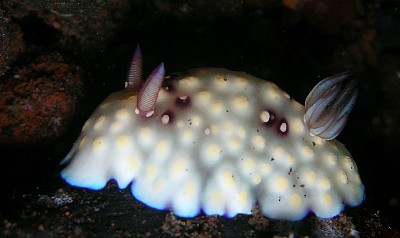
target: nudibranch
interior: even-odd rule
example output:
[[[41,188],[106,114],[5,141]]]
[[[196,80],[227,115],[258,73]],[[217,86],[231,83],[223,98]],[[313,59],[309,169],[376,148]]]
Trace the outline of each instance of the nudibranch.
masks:
[[[307,98],[305,107],[291,98],[275,84],[252,76],[246,73],[217,68],[201,68],[165,77],[164,65],[160,64],[145,81],[141,80],[142,55],[138,47],[134,55],[124,90],[111,94],[95,111],[85,124],[77,141],[62,163],[67,165],[60,174],[70,185],[97,190],[102,188],[113,178],[121,189],[131,184],[131,191],[135,198],[151,207],[158,209],[171,209],[173,213],[181,217],[193,217],[199,214],[234,216],[238,214],[250,214],[253,207],[258,203],[265,216],[278,219],[297,220],[304,218],[309,212],[323,218],[334,217],[347,206],[357,206],[364,200],[364,187],[361,181],[356,164],[351,155],[341,143],[333,139],[342,130],[357,95],[357,86],[354,80],[348,80],[349,75],[345,73],[325,79],[314,88]]]

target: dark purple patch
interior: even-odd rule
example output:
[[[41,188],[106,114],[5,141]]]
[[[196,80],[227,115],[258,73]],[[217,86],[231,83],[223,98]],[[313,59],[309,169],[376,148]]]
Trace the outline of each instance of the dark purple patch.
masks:
[[[281,119],[277,125],[278,129],[278,133],[283,135],[287,135],[289,131],[289,125],[285,119]],[[286,126],[285,128],[283,125],[284,123]]]
[[[165,82],[167,83],[164,83],[163,87],[165,91],[170,92],[175,92],[175,87],[169,82]]]
[[[191,102],[191,98],[190,97],[186,95],[182,95],[182,96],[177,97],[176,102],[176,106],[182,108],[184,108],[190,106]]]
[[[275,130],[278,135],[287,135],[289,132],[289,125],[286,119],[284,118],[272,111],[267,109],[264,109],[260,112],[265,112],[265,111],[269,113],[269,116],[268,121],[264,122],[265,121],[261,120],[261,123],[264,127],[269,128],[275,128],[272,130]]]
[[[172,111],[168,110],[165,112],[164,112],[160,118],[161,122],[166,125],[171,124],[174,120],[174,113]],[[164,116],[168,116],[168,121],[167,123],[163,123],[163,118]]]
[[[263,125],[268,126],[266,127],[270,127],[273,126],[276,118],[275,113],[269,110],[264,110],[267,111],[269,114],[269,120],[267,122],[263,122]]]

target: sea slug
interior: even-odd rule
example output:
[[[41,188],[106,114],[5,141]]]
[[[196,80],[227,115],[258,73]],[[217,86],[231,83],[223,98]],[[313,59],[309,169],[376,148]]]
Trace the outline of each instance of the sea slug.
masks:
[[[103,188],[109,180],[114,179],[122,190],[130,184],[133,196],[150,207],[161,209],[171,209],[174,214],[183,217],[192,217],[200,214],[234,216],[239,213],[250,214],[252,207],[258,203],[264,215],[271,218],[294,220],[303,219],[310,211],[319,217],[326,218],[335,216],[343,210],[345,205],[358,206],[364,199],[364,187],[361,181],[356,164],[351,155],[341,143],[333,139],[342,130],[357,95],[356,81],[349,80],[347,72],[323,80],[311,92],[307,98],[305,107],[297,102],[273,83],[252,76],[246,73],[217,68],[201,68],[164,77],[164,64],[160,64],[143,83],[141,79],[142,54],[137,47],[124,90],[112,94],[98,107],[85,124],[77,141],[62,163],[67,165],[60,174],[70,185],[98,190]]]

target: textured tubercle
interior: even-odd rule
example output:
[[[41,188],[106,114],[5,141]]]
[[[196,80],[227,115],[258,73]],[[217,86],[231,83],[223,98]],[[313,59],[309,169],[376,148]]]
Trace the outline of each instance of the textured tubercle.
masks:
[[[142,78],[142,54],[139,45],[136,48],[131,64],[129,70],[127,80],[125,83],[125,88],[129,87],[130,88],[139,89],[141,84]]]
[[[349,74],[346,72],[325,79],[318,83],[308,95],[305,102],[305,107],[306,111],[304,116],[304,120],[311,134],[315,135],[327,140],[333,139],[340,133],[344,126],[357,97],[358,91],[357,83],[355,79],[349,80]]]
[[[154,114],[154,109],[158,96],[158,94],[162,85],[164,78],[165,71],[163,62],[150,74],[150,75],[141,89],[138,95],[137,102],[137,107],[135,113],[145,117],[149,117]]]

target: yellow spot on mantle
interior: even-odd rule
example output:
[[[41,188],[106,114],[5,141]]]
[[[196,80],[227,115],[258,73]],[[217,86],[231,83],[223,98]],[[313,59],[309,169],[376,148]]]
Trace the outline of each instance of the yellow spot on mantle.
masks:
[[[301,205],[302,198],[301,197],[298,193],[296,193],[292,195],[290,199],[290,203],[292,207],[297,208]]]
[[[328,193],[326,193],[322,195],[322,201],[323,201],[325,205],[331,205],[332,203],[332,199],[333,201],[332,195]]]
[[[184,184],[183,192],[182,190],[184,196],[193,197],[193,196],[195,192],[195,182],[193,181],[189,181],[188,181],[185,186]]]
[[[348,181],[348,177],[346,172],[342,170],[338,172],[337,171],[337,175],[338,181],[339,181],[344,184],[346,184]]]
[[[308,146],[303,146],[301,149],[301,153],[305,156],[303,157],[309,158],[313,156],[314,154],[313,150]]]
[[[127,118],[129,114],[128,110],[124,108],[120,109],[116,112],[116,118],[120,120]]]
[[[255,174],[252,181],[253,181],[253,183],[257,185],[258,184],[261,182],[261,176],[257,174]]]
[[[122,128],[122,125],[120,121],[115,121],[111,124],[110,129],[115,132],[116,131],[117,131]]]
[[[348,170],[353,170],[354,168],[354,166],[352,161],[349,156],[344,156],[341,161],[343,167]]]
[[[313,138],[314,142],[318,145],[323,145],[325,142],[326,141],[320,138],[321,137],[314,136]]]
[[[330,180],[326,177],[322,177],[320,180],[320,187],[325,190],[330,189],[331,185],[330,184]]]
[[[134,155],[130,155],[132,156],[129,156],[128,165],[129,170],[133,171],[137,171],[139,167],[139,162],[138,158]]]
[[[278,177],[277,176],[275,183],[275,190],[279,192],[282,192],[288,188],[289,183],[288,179],[282,176]]]
[[[252,171],[255,167],[255,163],[254,159],[250,158],[244,158],[244,169],[248,171]]]
[[[193,126],[197,127],[201,125],[202,120],[201,119],[198,115],[193,115],[195,116],[192,116],[190,121],[192,126]]]
[[[244,127],[240,126],[237,128],[237,135],[238,135],[240,139],[244,139],[246,136],[246,129],[245,131]]]
[[[217,89],[222,89],[226,88],[228,84],[227,83],[228,79],[220,75],[216,75],[214,80],[214,84]]]
[[[151,139],[152,134],[151,129],[147,127],[144,127],[140,129],[140,139],[146,140]]]
[[[79,148],[83,147],[87,142],[88,139],[87,136],[85,136],[80,140],[79,144]]]
[[[94,125],[94,129],[98,129],[102,127],[105,123],[106,119],[105,116],[100,116],[96,121]]]
[[[248,84],[247,79],[240,77],[238,77],[234,79],[235,86],[241,88],[243,88]]]
[[[200,101],[204,102],[208,102],[210,100],[211,96],[211,95],[209,91],[204,91],[200,92],[197,94]]]
[[[193,137],[193,133],[191,129],[185,129],[183,132],[182,139],[183,137],[183,141],[187,142],[191,141]]]
[[[179,158],[173,163],[172,168],[172,175],[177,178],[179,178],[183,175],[185,171],[188,171],[188,168],[187,159],[183,158]]]
[[[244,205],[248,203],[248,193],[244,191],[243,191],[239,193],[238,196],[238,203],[242,205]]]
[[[232,140],[229,140],[228,145],[229,143],[229,149],[230,147],[231,151],[236,151],[240,148],[240,144],[238,140],[234,139],[230,139]]]
[[[224,185],[230,187],[234,185],[235,183],[234,176],[231,171],[226,170],[228,171],[224,171],[222,175],[222,181]]]
[[[103,148],[104,144],[104,138],[102,137],[97,137],[92,143],[92,149],[95,150],[101,150],[99,149]]]
[[[233,99],[233,104],[235,108],[239,110],[243,110],[243,109],[247,108],[249,102],[248,101],[247,97],[243,96],[238,96]]]
[[[157,166],[153,163],[149,165],[148,166],[146,170],[146,174],[149,179],[151,179],[155,177],[157,172],[158,172],[157,170]]]
[[[212,157],[216,157],[219,156],[219,155],[221,151],[220,147],[215,143],[212,143],[208,145],[206,151],[208,156]]]
[[[297,133],[302,133],[304,130],[304,126],[302,120],[297,118],[298,119],[293,119],[292,123],[291,124],[292,130]]]
[[[337,160],[337,156],[334,153],[330,152],[326,154],[324,159],[325,159],[327,164],[331,166],[337,165],[336,164]]]
[[[271,166],[267,163],[265,162],[261,164],[260,169],[262,174],[265,175],[266,175],[270,172],[271,168]]]
[[[252,138],[252,144],[256,149],[260,150],[264,148],[265,146],[265,140],[261,135],[257,135]]]
[[[276,100],[280,98],[281,94],[279,93],[278,89],[277,89],[273,87],[267,87],[265,93],[265,94],[270,100],[273,99],[271,100]]]
[[[218,100],[214,101],[212,105],[211,104],[213,112],[216,113],[220,113],[223,109],[223,105],[221,101]]]
[[[119,135],[121,136],[118,136],[116,140],[116,144],[119,149],[124,149],[128,147],[129,141],[128,136],[124,135]]]
[[[156,153],[160,155],[164,155],[167,151],[167,142],[165,140],[161,140],[157,145],[155,149]]]
[[[225,122],[224,125],[224,132],[227,133],[232,133],[235,129],[234,123],[231,121],[229,120]]]
[[[189,88],[191,89],[197,86],[198,86],[199,82],[197,78],[192,76],[190,76],[181,80],[179,80],[179,85],[184,88]]]
[[[312,170],[308,171],[305,175],[305,181],[309,184],[315,183],[314,182],[316,177],[316,173]]]
[[[274,156],[278,158],[282,156],[283,155],[285,151],[284,150],[281,146],[277,146],[274,151]]]
[[[293,165],[296,159],[292,154],[289,154],[287,157],[287,162],[289,166]]]

